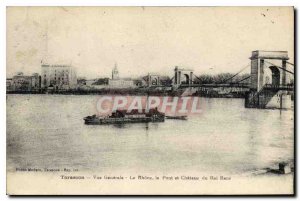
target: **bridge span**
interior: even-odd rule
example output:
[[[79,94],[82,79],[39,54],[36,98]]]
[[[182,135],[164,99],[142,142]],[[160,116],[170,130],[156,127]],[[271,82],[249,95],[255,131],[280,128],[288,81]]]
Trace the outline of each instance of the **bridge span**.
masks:
[[[201,79],[194,74],[193,70],[175,67],[173,76],[170,83],[162,85],[159,82],[159,75],[148,75],[148,88],[153,89],[157,88],[174,90],[187,89],[191,91],[200,91],[214,89],[220,89],[224,91],[228,91],[235,92],[240,91],[245,92],[245,107],[250,108],[277,108],[286,109],[292,107],[292,96],[294,92],[294,84],[290,81],[294,79],[294,64],[287,61],[289,59],[287,51],[263,51],[257,50],[252,52],[252,56],[250,58],[251,62],[229,78],[220,83],[213,83],[209,84],[201,83]],[[236,82],[232,82],[233,78],[238,75],[246,69],[249,69],[250,75]],[[288,65],[293,67],[291,69],[287,69]],[[244,83],[245,79],[250,81],[248,83]]]

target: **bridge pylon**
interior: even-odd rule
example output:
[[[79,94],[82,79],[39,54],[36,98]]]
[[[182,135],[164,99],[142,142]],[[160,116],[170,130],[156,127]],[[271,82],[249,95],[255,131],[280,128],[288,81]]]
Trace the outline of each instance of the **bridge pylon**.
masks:
[[[192,85],[193,83],[193,70],[189,69],[179,68],[177,65],[174,70],[175,76],[174,74],[174,78],[173,87],[175,88],[179,88],[181,84],[188,85]]]
[[[292,107],[291,95],[288,92],[288,82],[289,80],[287,76],[286,64],[289,59],[287,51],[262,51],[258,50],[252,52],[252,56],[250,57],[251,63],[251,75],[250,90],[246,97],[245,102],[245,107],[250,108],[270,108],[287,109]]]

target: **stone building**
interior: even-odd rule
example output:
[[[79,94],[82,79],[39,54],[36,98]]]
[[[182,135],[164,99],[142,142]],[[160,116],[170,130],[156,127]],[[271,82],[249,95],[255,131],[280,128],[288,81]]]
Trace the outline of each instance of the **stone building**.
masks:
[[[117,64],[115,64],[115,66],[113,70],[112,71],[112,79],[114,80],[119,79],[119,73],[117,68]]]
[[[108,87],[111,88],[133,88],[137,86],[134,84],[134,80],[133,80],[130,78],[121,78],[119,77],[119,73],[117,67],[117,65],[115,65],[114,69],[112,71],[112,79],[109,79],[108,82]]]
[[[75,70],[71,65],[56,65],[42,64],[41,69],[42,67],[41,82],[41,86],[43,89],[52,88],[55,90],[61,90],[72,89],[76,87],[77,83],[76,71]]]
[[[31,75],[25,75],[21,72],[17,73],[17,75],[13,76],[13,78],[6,83],[11,86],[7,86],[9,90],[14,91],[39,91],[41,87],[41,76],[40,78],[39,74],[35,73]]]
[[[109,87],[112,88],[133,88],[137,86],[135,85],[133,80],[129,78],[124,78],[122,79],[110,79],[109,82]]]
[[[6,91],[13,91],[13,82],[12,78],[7,78],[6,81]]]

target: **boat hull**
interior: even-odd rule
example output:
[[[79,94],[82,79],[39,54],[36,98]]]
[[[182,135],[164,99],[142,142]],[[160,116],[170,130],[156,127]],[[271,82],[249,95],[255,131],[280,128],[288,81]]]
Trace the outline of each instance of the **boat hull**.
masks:
[[[187,120],[187,116],[166,116],[166,119],[170,119],[181,120]]]
[[[147,117],[143,118],[103,118],[105,119],[98,118],[94,118],[92,119],[88,118],[84,118],[85,124],[90,125],[97,125],[114,124],[118,124],[135,123],[141,123],[158,122],[163,122],[166,120],[163,118],[156,118]]]

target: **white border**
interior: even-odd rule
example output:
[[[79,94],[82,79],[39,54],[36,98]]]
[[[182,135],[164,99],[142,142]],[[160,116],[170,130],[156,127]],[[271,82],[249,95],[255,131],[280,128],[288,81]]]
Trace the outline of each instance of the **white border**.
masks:
[[[275,1],[273,0],[252,0],[247,1],[227,0],[228,1],[220,0],[211,0],[207,1],[191,0],[179,1],[181,0],[163,0],[165,1],[159,0],[112,0],[108,1],[102,0],[78,0],[74,1],[70,0],[25,0],[27,1],[21,0],[7,0],[3,3],[8,6],[14,5],[12,6],[292,6],[296,4],[297,0],[288,0],[284,1],[280,0]]]
[[[6,163],[6,97],[5,93],[6,85],[6,6],[294,6],[299,9],[300,0],[250,0],[246,1],[228,0],[209,0],[205,1],[193,0],[154,0],[92,0],[5,0],[0,1],[0,25],[1,29],[0,34],[1,43],[0,54],[0,62],[1,66],[0,71],[1,80],[2,82],[0,86],[1,94],[0,104],[1,108],[0,112],[1,116],[1,142],[0,151],[1,155],[0,174],[0,196],[1,200],[8,200],[9,198],[6,194],[6,169],[5,171]],[[36,198],[28,197],[26,199],[42,200],[43,197]],[[101,198],[105,200],[120,199],[122,198]],[[84,200],[89,198],[84,197],[80,197],[79,200]],[[149,198],[155,200],[161,200],[164,198]],[[299,86],[297,86],[297,90],[296,94],[299,94]],[[54,196],[47,199],[50,200],[55,200]],[[297,138],[297,149],[298,148],[299,135]],[[299,21],[297,21],[296,27],[299,27]],[[66,198],[56,198],[56,200],[61,200]],[[297,58],[299,58],[299,51],[297,51]],[[299,69],[296,76],[299,78]],[[297,182],[299,187],[299,178],[297,178]],[[298,97],[297,105],[299,105],[299,98]],[[297,125],[299,122],[299,117],[297,120]],[[258,198],[258,200],[263,200],[263,198]],[[298,171],[296,175],[300,175]],[[296,192],[299,192],[298,187]],[[138,200],[143,198],[137,198]],[[218,198],[212,198],[213,200]],[[284,200],[289,198],[283,198]]]

